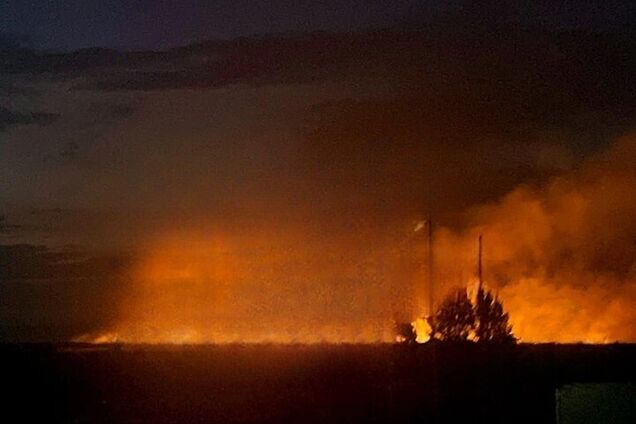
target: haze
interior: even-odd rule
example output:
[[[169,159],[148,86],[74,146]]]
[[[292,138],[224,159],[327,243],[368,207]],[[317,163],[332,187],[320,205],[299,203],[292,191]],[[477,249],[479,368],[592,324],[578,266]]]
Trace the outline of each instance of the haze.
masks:
[[[255,12],[253,25],[238,22],[214,33],[204,25],[220,19],[214,10],[205,9],[212,20],[177,29],[174,19],[161,19],[163,32],[128,32],[84,30],[85,39],[60,27],[44,27],[41,33],[0,35],[0,304],[0,338],[7,341],[60,340],[159,342],[391,342],[393,320],[413,320],[426,314],[426,236],[415,228],[430,215],[435,221],[438,296],[454,286],[469,285],[474,277],[477,234],[484,234],[485,283],[496,291],[509,311],[513,328],[522,341],[636,342],[636,217],[635,52],[634,34],[609,5],[597,14],[584,10],[568,22],[541,9],[450,7],[393,6],[378,2],[364,19],[334,22],[324,10],[314,10],[311,26],[290,18],[285,5],[277,21]],[[137,22],[153,22],[142,13]],[[61,9],[64,22],[73,19]]]

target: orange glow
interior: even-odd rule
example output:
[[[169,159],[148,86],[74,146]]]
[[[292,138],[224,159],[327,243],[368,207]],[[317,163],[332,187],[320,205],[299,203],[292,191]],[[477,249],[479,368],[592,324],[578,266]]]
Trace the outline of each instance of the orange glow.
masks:
[[[419,343],[424,343],[430,340],[430,334],[431,328],[427,321],[423,318],[417,318],[412,324],[417,336],[415,340]]]
[[[610,151],[587,163],[575,173],[557,178],[543,188],[520,186],[498,202],[471,210],[469,216],[473,225],[461,234],[444,228],[437,234],[439,270],[442,282],[448,287],[457,284],[459,274],[475,273],[478,234],[483,234],[485,277],[487,284],[498,293],[510,315],[514,333],[524,342],[583,342],[604,343],[617,341],[636,342],[636,247],[633,241],[636,234],[636,193],[633,189],[636,185],[636,137],[632,136],[619,141]]]
[[[428,329],[425,320],[427,295],[425,235],[411,227],[396,236],[396,228],[347,229],[337,234],[314,230],[285,228],[275,231],[260,228],[224,230],[218,228],[165,234],[150,241],[141,250],[141,260],[132,272],[131,293],[121,307],[118,321],[101,334],[81,336],[78,340],[163,343],[296,342],[393,342],[393,321],[414,322],[420,342],[426,341]],[[498,202],[470,210],[463,232],[441,227],[435,234],[435,266],[437,302],[445,291],[458,285],[471,286],[476,264],[477,235],[484,234],[484,277],[487,285],[497,293],[509,314],[514,334],[523,342],[636,342],[636,299],[636,193],[636,137],[623,139],[611,150],[570,175],[558,177],[544,187],[518,187]]]
[[[358,266],[309,255],[306,250],[295,248],[300,242],[293,235],[242,233],[229,234],[213,231],[206,234],[171,234],[155,240],[144,249],[145,253],[132,273],[132,285],[130,297],[121,307],[118,322],[102,334],[82,335],[77,341],[151,343],[295,343],[348,342],[362,343],[391,341],[393,337],[388,311],[389,306],[376,302],[382,297],[374,293],[374,304],[360,318],[356,311],[365,307],[363,291],[367,288],[373,293],[386,287],[375,283],[375,288],[362,284]],[[314,280],[332,287],[328,291]],[[350,279],[339,286],[336,279]],[[357,306],[353,291],[360,294]]]

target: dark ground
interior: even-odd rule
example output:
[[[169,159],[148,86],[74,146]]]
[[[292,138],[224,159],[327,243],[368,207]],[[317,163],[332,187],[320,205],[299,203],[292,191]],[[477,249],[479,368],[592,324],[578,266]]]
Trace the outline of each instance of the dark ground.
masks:
[[[450,346],[346,345],[148,346],[14,345],[0,345],[3,417],[15,416],[14,422],[113,423],[345,423],[462,422],[555,423],[555,388],[576,382],[613,382],[634,383],[636,379],[636,345],[522,345],[505,348],[472,345]]]

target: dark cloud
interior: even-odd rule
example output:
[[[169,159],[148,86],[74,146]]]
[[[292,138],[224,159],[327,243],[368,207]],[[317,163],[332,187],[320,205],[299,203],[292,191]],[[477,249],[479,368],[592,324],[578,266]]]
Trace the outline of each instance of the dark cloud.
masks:
[[[29,85],[27,81],[19,78],[0,78],[0,98],[14,98],[24,96],[35,96],[38,94],[38,90],[35,89]]]
[[[444,218],[474,203],[495,199],[520,183],[539,183],[554,173],[568,168],[628,129],[634,122],[634,104],[617,102],[606,107],[615,109],[615,113],[596,113],[594,94],[581,92],[567,94],[548,81],[539,85],[511,73],[512,81],[482,79],[471,75],[441,77],[428,74],[431,84],[419,83],[409,93],[395,92],[392,96],[344,100],[315,105],[309,112],[303,128],[302,154],[299,163],[308,186],[314,188],[308,198],[320,198],[327,203],[350,202],[366,211],[391,210],[401,213],[405,210],[432,210]],[[343,209],[358,211],[350,205]]]
[[[213,88],[236,83],[286,83],[376,77],[390,78],[398,84],[411,84],[431,78],[431,74],[475,88],[489,89],[496,83],[498,91],[508,90],[510,96],[537,98],[557,86],[566,95],[584,95],[595,101],[597,107],[617,96],[614,101],[630,101],[627,88],[634,88],[634,62],[636,43],[630,33],[599,33],[579,31],[555,32],[524,28],[477,26],[458,21],[445,23],[443,28],[434,26],[430,29],[407,32],[389,30],[385,31],[333,34],[328,33],[292,34],[211,41],[163,51],[127,52],[105,49],[84,49],[69,53],[45,54],[27,50],[5,52],[0,67],[0,74],[30,74],[67,76],[89,76],[89,81],[80,87],[101,90],[156,90],[182,88]]]
[[[0,132],[4,131],[14,126],[35,124],[42,125],[48,125],[54,121],[59,117],[57,114],[42,112],[33,112],[23,113],[0,107]]]
[[[390,79],[395,85],[430,84],[432,78],[444,78],[449,83],[459,84],[458,89],[469,86],[477,96],[485,95],[483,102],[497,103],[492,91],[530,100],[540,98],[543,92],[550,93],[556,88],[568,95],[588,97],[598,108],[608,102],[632,102],[626,94],[626,88],[635,88],[633,75],[636,44],[630,35],[613,35],[589,33],[553,33],[503,29],[495,34],[485,31],[441,33],[430,31],[406,32],[384,32],[349,34],[305,34],[203,43],[155,54],[152,65],[149,60],[142,67],[132,59],[106,61],[103,65],[118,68],[107,76],[95,75],[89,87],[105,90],[155,90],[181,88],[213,88],[236,83],[259,84],[349,80],[371,78]],[[558,120],[559,110],[552,112]]]
[[[99,48],[88,48],[66,53],[46,53],[31,49],[10,49],[0,52],[0,74],[9,75],[21,75],[42,76],[58,78],[70,78],[89,74],[93,72],[99,73],[104,71],[131,70],[154,66],[161,66],[163,61],[166,57],[165,53],[159,52],[120,52],[115,50]]]
[[[16,224],[9,222],[6,215],[1,215],[0,213],[0,235],[6,236],[9,235],[9,236],[13,234],[18,231],[22,230],[24,228],[22,225]]]
[[[567,168],[631,126],[636,114],[636,99],[629,94],[636,91],[636,42],[628,34],[575,31],[551,31],[527,27],[493,26],[453,18],[430,28],[407,31],[388,30],[351,33],[302,33],[210,41],[162,51],[127,52],[105,49],[86,49],[68,53],[49,54],[28,50],[12,51],[12,59],[0,63],[0,72],[21,79],[38,73],[43,78],[75,78],[68,85],[80,89],[90,103],[76,114],[78,123],[70,124],[51,154],[74,158],[79,148],[85,157],[97,161],[109,156],[114,164],[125,162],[124,153],[142,156],[145,146],[134,146],[137,139],[159,144],[165,134],[181,140],[214,135],[213,118],[200,102],[189,114],[151,109],[145,98],[165,96],[167,108],[176,99],[185,111],[187,96],[206,96],[200,90],[240,85],[251,88],[297,87],[315,82],[357,92],[353,98],[317,102],[303,111],[300,148],[279,173],[305,184],[288,190],[307,190],[306,197],[343,190],[335,196],[334,203],[355,185],[356,195],[369,203],[383,195],[417,209],[433,201],[448,210],[496,196],[520,182],[541,180],[547,172]],[[5,126],[47,121],[48,114],[22,114],[3,109]],[[180,172],[183,188],[172,184],[178,197],[193,192],[210,168],[202,162],[200,173],[190,181]],[[199,169],[185,152],[174,152],[175,164],[156,158],[161,173],[167,166],[185,166],[193,176]],[[87,145],[108,138],[121,122],[129,123],[115,141],[104,141],[98,154]],[[175,119],[174,126],[153,134],[165,119]],[[475,184],[462,194],[462,180]],[[108,148],[126,138],[127,147]],[[278,116],[286,126],[294,117]],[[162,149],[154,149],[144,160],[159,154]],[[265,187],[249,187],[258,195]],[[140,112],[134,123],[127,119]],[[219,93],[210,90],[210,100]]]
[[[60,153],[60,156],[64,158],[70,159],[74,159],[76,156],[79,149],[79,145],[75,142],[68,142],[64,148]]]
[[[121,103],[97,102],[92,102],[87,109],[88,112],[95,115],[96,119],[122,119],[129,118],[134,113],[135,109],[134,105]]]
[[[184,169],[168,185],[173,195],[189,204],[215,190],[200,188],[210,169],[206,160],[214,161],[211,150],[198,156],[167,146],[178,138],[184,146],[192,139],[216,137],[219,125],[250,126],[245,122],[215,124],[208,107],[219,91],[199,91],[239,84],[248,89],[270,88],[281,91],[314,83],[356,93],[349,99],[318,101],[301,111],[300,146],[273,175],[237,179],[228,173],[227,179],[242,187],[218,197],[257,197],[285,197],[288,193],[273,193],[278,187],[309,199],[320,197],[341,208],[341,199],[356,199],[376,211],[379,206],[373,202],[397,203],[411,209],[427,209],[434,203],[446,212],[498,196],[520,182],[540,181],[553,172],[568,168],[634,124],[636,105],[635,66],[636,42],[626,34],[571,31],[551,32],[531,28],[487,25],[454,19],[454,24],[409,31],[386,30],[351,33],[302,33],[205,42],[157,52],[122,52],[105,49],[86,49],[69,53],[49,54],[26,51],[13,62],[0,65],[0,71],[64,78],[78,77],[68,85],[84,89],[77,97],[85,96],[90,102],[78,112],[74,128],[70,123],[51,154],[74,158],[79,148],[83,158],[99,163],[109,157],[112,164],[126,163],[126,153],[156,164],[157,169],[145,167],[136,177],[150,182],[166,180],[166,169]],[[291,127],[296,117],[281,114],[265,125]],[[231,163],[241,155],[252,158],[261,154],[217,151]],[[149,97],[164,99],[164,110],[152,110]],[[259,121],[260,110],[270,107],[268,97],[251,119]],[[101,143],[99,153],[91,151],[90,144]],[[203,143],[192,146],[196,152],[211,144]],[[198,97],[199,104],[184,100],[189,96]],[[284,175],[289,182],[269,181]],[[273,151],[284,149],[274,142]],[[245,175],[254,167],[243,167]],[[238,120],[245,107],[239,106]],[[135,120],[126,119],[139,112]],[[180,108],[171,109],[177,100]]]

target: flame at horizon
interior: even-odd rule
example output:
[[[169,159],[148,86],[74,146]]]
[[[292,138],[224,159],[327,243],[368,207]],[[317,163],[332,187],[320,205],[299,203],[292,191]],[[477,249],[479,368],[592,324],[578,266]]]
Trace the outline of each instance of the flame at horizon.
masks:
[[[307,248],[299,248],[306,240],[297,235],[257,233],[253,231],[239,231],[231,234],[214,229],[206,234],[171,234],[153,241],[130,277],[133,282],[128,299],[120,307],[119,317],[113,326],[102,333],[83,335],[76,340],[100,343],[117,342],[144,343],[348,343],[390,342],[394,338],[389,302],[379,301],[395,296],[387,292],[389,286],[383,283],[385,265],[374,269],[378,262],[369,264],[368,253],[351,251],[350,257],[342,256],[322,240],[315,242],[323,255],[308,254]]]
[[[355,228],[329,234],[279,226],[275,232],[266,228],[228,229],[221,225],[201,231],[174,232],[155,237],[142,250],[141,259],[132,272],[130,294],[121,306],[116,323],[99,334],[81,336],[77,340],[100,342],[191,343],[274,342],[278,343],[359,342],[393,342],[394,317],[416,323],[422,333],[426,299],[425,240],[411,227],[395,238],[390,228],[362,230]],[[523,342],[636,342],[636,191],[636,136],[630,136],[618,141],[610,150],[591,159],[577,171],[558,177],[542,187],[520,186],[497,202],[470,210],[464,232],[442,227],[435,233],[436,292],[440,294],[454,286],[468,284],[463,278],[475,272],[477,234],[484,234],[484,281],[502,300],[516,335]]]

